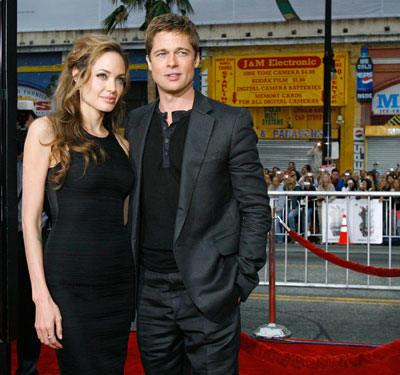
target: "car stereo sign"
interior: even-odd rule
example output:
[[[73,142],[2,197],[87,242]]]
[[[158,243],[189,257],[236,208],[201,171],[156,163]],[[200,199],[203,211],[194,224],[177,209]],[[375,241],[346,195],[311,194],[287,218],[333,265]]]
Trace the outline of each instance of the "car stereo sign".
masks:
[[[375,94],[372,101],[372,110],[375,115],[385,115],[400,114],[400,84],[392,86],[381,91]]]

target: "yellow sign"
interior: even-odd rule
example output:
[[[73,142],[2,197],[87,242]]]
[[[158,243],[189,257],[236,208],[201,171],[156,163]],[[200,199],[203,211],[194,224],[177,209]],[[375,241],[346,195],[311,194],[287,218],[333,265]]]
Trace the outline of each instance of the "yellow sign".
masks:
[[[365,126],[365,136],[400,136],[400,126],[396,126],[390,125],[391,126],[385,125],[373,125],[369,126]]]
[[[255,131],[260,139],[317,139],[322,138],[323,116],[323,107],[268,107],[262,108],[258,107],[248,108],[252,116]],[[339,108],[333,107],[331,113],[332,137],[337,139],[338,131],[338,125],[336,122],[339,112]]]
[[[322,53],[310,53],[308,54],[296,54],[272,56],[268,55],[248,56],[218,56],[213,59],[215,78],[214,95],[215,99],[231,105],[247,107],[286,106],[323,106],[323,85],[324,67]],[[331,91],[331,102],[333,106],[342,106],[346,104],[346,85],[345,77],[347,62],[347,53],[340,53],[335,56],[336,77],[332,80]]]

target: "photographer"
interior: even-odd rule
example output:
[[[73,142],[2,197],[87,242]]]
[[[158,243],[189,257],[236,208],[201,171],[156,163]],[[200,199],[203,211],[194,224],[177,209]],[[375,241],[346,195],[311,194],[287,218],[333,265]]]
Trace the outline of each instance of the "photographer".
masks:
[[[308,155],[312,157],[312,161],[311,165],[312,171],[316,176],[319,172],[319,168],[321,164],[322,166],[322,142],[318,140],[308,152]]]

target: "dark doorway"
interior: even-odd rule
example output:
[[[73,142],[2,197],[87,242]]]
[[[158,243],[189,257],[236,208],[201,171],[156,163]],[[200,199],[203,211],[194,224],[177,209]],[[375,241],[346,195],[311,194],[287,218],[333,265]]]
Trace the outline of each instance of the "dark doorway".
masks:
[[[11,375],[11,340],[15,338],[17,329],[16,325],[17,311],[17,252],[16,248],[17,238],[17,197],[16,174],[16,116],[17,94],[16,51],[17,25],[17,0],[2,0],[0,4],[0,82],[0,151],[1,155],[0,180],[1,187],[0,194],[1,199],[0,264],[0,374]]]

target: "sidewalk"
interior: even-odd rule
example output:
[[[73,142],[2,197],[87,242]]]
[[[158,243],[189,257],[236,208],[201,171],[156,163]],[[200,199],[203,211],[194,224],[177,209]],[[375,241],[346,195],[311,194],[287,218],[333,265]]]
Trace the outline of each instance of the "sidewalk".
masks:
[[[400,295],[398,291],[339,289],[283,287],[276,287],[276,323],[286,326],[292,333],[292,338],[344,342],[354,342],[383,344],[388,343],[400,338]],[[242,331],[251,336],[258,326],[269,322],[268,286],[260,286],[255,289],[250,297],[241,307],[242,319]]]

